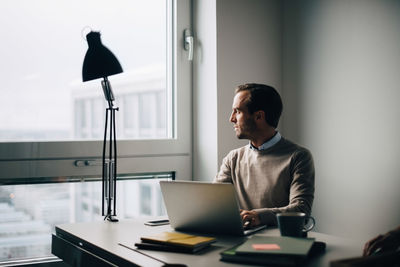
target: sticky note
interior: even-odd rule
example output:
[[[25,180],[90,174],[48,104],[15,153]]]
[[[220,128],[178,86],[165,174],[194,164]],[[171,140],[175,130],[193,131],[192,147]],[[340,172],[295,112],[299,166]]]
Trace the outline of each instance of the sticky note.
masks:
[[[277,244],[252,244],[253,249],[258,250],[279,250],[282,248]]]

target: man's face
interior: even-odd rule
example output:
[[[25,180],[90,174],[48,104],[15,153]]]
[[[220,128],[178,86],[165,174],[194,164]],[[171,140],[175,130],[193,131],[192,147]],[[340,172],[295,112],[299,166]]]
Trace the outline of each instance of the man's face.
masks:
[[[233,102],[232,109],[232,113],[230,117],[230,122],[234,123],[234,128],[236,135],[239,139],[250,139],[254,133],[256,129],[256,124],[252,114],[250,114],[246,105],[247,102],[250,95],[249,91],[241,91],[235,95]]]

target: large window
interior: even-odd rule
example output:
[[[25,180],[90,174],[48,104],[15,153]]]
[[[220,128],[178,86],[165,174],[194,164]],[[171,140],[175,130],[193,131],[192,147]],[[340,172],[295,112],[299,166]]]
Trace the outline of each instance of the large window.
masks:
[[[81,77],[82,65],[87,46],[85,35],[89,29],[100,31],[103,44],[117,56],[123,68],[123,73],[109,77],[119,110],[116,114],[118,160],[117,177],[126,192],[117,197],[117,217],[124,218],[166,214],[156,185],[161,173],[179,179],[191,179],[191,63],[184,48],[183,35],[185,29],[190,27],[190,0],[136,0],[94,1],[6,0],[1,2],[0,33],[2,40],[0,47],[0,68],[2,75],[0,119],[0,209],[3,219],[0,223],[0,260],[22,257],[45,256],[39,251],[48,251],[47,233],[56,223],[100,219],[99,208],[101,201],[98,184],[90,179],[101,176],[101,158],[106,104],[99,79],[83,83]],[[18,243],[18,239],[25,243],[32,240],[32,246],[8,245],[13,240]],[[27,224],[31,224],[33,228],[18,229]]]
[[[101,139],[104,122],[104,102],[99,80],[83,83],[81,76],[82,63],[87,47],[85,35],[90,29],[101,32],[103,43],[116,53],[124,69],[123,73],[110,78],[117,98],[116,105],[139,106],[137,110],[122,109],[119,117],[124,117],[128,124],[138,119],[139,123],[135,124],[133,128],[138,133],[134,138],[170,138],[172,116],[162,129],[156,127],[165,122],[172,106],[165,103],[171,96],[171,85],[167,83],[167,67],[172,63],[167,61],[167,50],[168,42],[167,33],[171,33],[171,28],[167,21],[167,0],[137,1],[124,0],[114,1],[60,1],[38,0],[32,1],[1,1],[2,11],[0,33],[2,37],[2,47],[0,51],[2,80],[1,99],[7,99],[1,109],[0,124],[0,141],[38,141],[63,140]],[[126,138],[123,121],[118,121],[120,138]],[[163,111],[159,114],[158,107],[162,107]],[[130,115],[137,114],[137,118]]]

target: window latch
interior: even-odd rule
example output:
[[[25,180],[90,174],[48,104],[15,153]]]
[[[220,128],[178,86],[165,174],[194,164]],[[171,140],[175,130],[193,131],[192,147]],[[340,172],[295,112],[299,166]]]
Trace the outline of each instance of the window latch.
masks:
[[[188,50],[188,60],[191,61],[193,60],[193,53],[194,39],[192,33],[193,32],[189,29],[185,29],[184,32],[184,48],[187,52]]]
[[[91,160],[76,160],[74,163],[74,165],[78,167],[93,166],[101,166],[102,164],[102,162],[101,161]]]

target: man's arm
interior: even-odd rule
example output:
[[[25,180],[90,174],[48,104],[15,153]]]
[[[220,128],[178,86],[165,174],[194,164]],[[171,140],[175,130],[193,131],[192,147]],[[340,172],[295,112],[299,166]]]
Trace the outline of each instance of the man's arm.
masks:
[[[234,183],[232,182],[232,178],[231,171],[232,173],[232,168],[230,164],[229,158],[231,155],[231,153],[229,153],[223,160],[219,171],[214,179],[214,182],[219,183]]]
[[[314,190],[315,172],[312,155],[308,150],[302,150],[294,155],[290,164],[290,174],[292,178],[289,195],[289,204],[283,207],[267,208],[254,209],[253,211],[259,216],[259,220],[261,224],[275,225],[277,224],[276,215],[277,213],[288,212],[303,212],[310,216],[314,196]]]
[[[368,256],[379,252],[383,253],[384,252],[395,251],[400,248],[400,224],[398,227],[390,231],[383,235],[379,235],[376,237],[368,241],[365,245],[363,251],[363,256]]]

